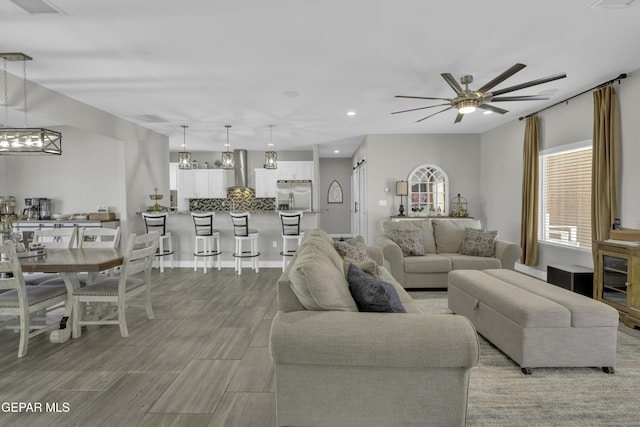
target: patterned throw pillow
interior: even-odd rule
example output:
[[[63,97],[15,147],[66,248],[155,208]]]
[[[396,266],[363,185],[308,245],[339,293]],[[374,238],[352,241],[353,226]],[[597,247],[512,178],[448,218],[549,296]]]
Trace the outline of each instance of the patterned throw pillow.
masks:
[[[425,250],[420,229],[397,229],[391,231],[391,238],[401,249],[404,256],[421,256],[425,255]]]
[[[498,235],[498,231],[484,231],[467,227],[465,230],[465,235],[460,250],[460,254],[474,256],[495,257],[495,243]]]
[[[367,247],[363,237],[358,235],[357,237],[335,242],[334,245],[337,251],[341,257],[346,258],[353,260],[357,262],[361,262],[369,260],[370,258],[367,251]]]

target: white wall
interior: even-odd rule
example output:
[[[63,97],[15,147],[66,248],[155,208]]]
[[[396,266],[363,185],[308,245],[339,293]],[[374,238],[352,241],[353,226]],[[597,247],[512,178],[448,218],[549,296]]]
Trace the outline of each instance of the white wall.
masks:
[[[478,134],[409,134],[407,135],[368,135],[366,139],[368,232],[369,243],[373,243],[374,237],[382,232],[382,223],[398,213],[400,198],[395,195],[395,181],[406,179],[415,167],[427,163],[439,165],[448,175],[450,185],[449,196],[450,200],[459,193],[467,199],[469,214],[485,223],[485,214],[483,210],[480,182],[480,158],[481,140]],[[386,202],[386,206],[381,206],[381,202]]]
[[[481,135],[481,175],[483,202],[488,228],[500,230],[500,238],[520,243],[520,231],[522,167],[524,132],[524,121],[514,121]],[[622,171],[621,218],[623,227],[640,228],[640,199],[637,195],[636,185],[640,180],[640,170],[636,167],[640,154],[640,145],[638,139],[640,129],[635,102],[640,95],[640,76],[631,74],[628,78],[615,87],[619,98],[622,126]],[[593,118],[593,96],[590,92],[545,111],[539,113],[540,131],[540,150],[592,138]],[[573,264],[593,266],[591,251],[578,250],[546,244],[539,244],[539,264],[536,268],[545,272],[547,265],[569,265]]]

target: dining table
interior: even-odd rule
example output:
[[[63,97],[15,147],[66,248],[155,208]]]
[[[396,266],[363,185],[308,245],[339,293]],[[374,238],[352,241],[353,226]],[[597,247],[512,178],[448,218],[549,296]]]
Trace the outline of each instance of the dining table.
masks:
[[[88,273],[90,277],[104,271],[122,265],[124,258],[124,254],[122,250],[111,248],[71,248],[69,249],[47,249],[40,255],[20,258],[20,263],[23,273],[58,273],[63,280],[67,290],[67,298],[63,316],[60,322],[60,328],[51,333],[50,341],[58,343],[67,341],[71,335],[71,323],[73,304],[73,291],[80,287],[78,273]]]

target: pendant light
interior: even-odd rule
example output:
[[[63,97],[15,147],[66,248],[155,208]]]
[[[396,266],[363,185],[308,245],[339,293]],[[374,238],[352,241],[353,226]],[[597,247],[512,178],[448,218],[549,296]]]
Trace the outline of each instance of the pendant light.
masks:
[[[5,117],[4,125],[0,132],[0,155],[28,155],[45,154],[62,155],[62,136],[60,132],[50,130],[41,128],[28,128],[26,61],[33,59],[22,53],[0,53],[0,55],[3,59],[3,71],[4,93]],[[23,106],[24,112],[24,128],[8,128],[8,120],[9,112],[8,107],[8,84],[7,61],[23,61],[23,80],[24,102]]]
[[[277,169],[277,153],[274,151],[266,151],[265,154],[265,159],[264,168],[267,169]],[[272,130],[274,126],[275,125],[269,125],[270,129],[270,146],[273,146],[272,139]]]
[[[222,152],[222,162],[221,169],[235,169],[235,164],[234,154],[231,148],[229,142],[229,130],[231,127],[231,125],[225,125],[227,132],[227,136],[226,151]]]
[[[191,153],[186,151],[186,129],[189,127],[186,125],[180,125],[183,129],[183,142],[182,146],[184,150],[178,153],[178,169],[191,169]]]

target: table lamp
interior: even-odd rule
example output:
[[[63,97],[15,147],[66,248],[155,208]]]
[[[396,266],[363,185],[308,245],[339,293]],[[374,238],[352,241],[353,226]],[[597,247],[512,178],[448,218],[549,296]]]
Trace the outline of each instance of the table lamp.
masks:
[[[398,216],[405,216],[404,214],[403,197],[408,195],[408,182],[406,181],[396,181],[396,195],[401,197],[401,203],[399,207],[399,212]]]

